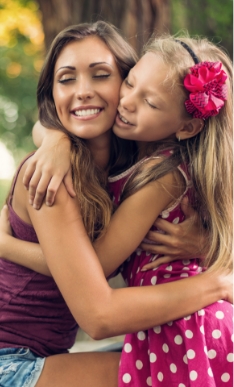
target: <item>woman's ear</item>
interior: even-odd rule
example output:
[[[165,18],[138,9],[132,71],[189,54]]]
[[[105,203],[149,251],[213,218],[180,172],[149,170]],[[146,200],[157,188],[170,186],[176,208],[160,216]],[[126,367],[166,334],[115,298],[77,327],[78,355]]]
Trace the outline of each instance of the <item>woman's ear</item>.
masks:
[[[176,132],[176,137],[181,140],[184,140],[193,137],[199,133],[200,132],[201,132],[204,127],[205,123],[203,119],[197,118],[191,118],[189,121],[185,122],[185,123],[181,129]]]

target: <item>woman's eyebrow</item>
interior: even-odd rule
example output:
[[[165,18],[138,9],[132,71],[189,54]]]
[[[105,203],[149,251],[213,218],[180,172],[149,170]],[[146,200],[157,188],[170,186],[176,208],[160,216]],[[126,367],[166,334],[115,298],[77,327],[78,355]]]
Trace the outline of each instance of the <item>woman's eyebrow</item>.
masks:
[[[90,68],[94,67],[98,65],[105,64],[111,67],[113,66],[109,63],[107,62],[93,62],[95,63],[91,63],[89,66]]]
[[[65,68],[68,69],[73,70],[77,69],[73,66],[63,66],[59,68],[55,73],[55,74],[60,70]]]

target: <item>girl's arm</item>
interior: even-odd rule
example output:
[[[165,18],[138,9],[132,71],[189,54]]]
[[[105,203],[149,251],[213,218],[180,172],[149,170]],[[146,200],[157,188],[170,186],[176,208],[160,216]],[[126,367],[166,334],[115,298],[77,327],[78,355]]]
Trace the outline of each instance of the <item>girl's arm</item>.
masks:
[[[46,205],[52,205],[58,188],[62,181],[63,181],[70,195],[74,198],[75,192],[73,188],[72,178],[70,164],[70,141],[66,135],[60,131],[55,129],[48,129],[42,126],[39,121],[34,125],[33,132],[33,138],[35,145],[40,148],[35,153],[33,157],[31,157],[22,182],[29,191],[29,202],[36,209],[40,208],[46,195]]]
[[[27,204],[28,213],[35,228],[49,267],[70,309],[78,323],[90,336],[96,339],[142,330],[188,315],[221,298],[227,298],[231,290],[230,278],[224,274],[210,273],[205,273],[192,278],[157,286],[120,289],[111,289],[108,285],[96,254],[86,234],[76,200],[71,198],[62,184],[59,190],[53,207],[42,206],[41,211],[36,211]]]

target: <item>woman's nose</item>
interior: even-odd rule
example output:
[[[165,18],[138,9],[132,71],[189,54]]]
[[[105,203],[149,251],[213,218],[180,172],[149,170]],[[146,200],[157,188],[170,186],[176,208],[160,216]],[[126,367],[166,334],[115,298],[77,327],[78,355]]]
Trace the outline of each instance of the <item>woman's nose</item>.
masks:
[[[82,100],[90,99],[94,97],[95,92],[90,83],[84,80],[81,80],[77,82],[76,97],[77,99]]]

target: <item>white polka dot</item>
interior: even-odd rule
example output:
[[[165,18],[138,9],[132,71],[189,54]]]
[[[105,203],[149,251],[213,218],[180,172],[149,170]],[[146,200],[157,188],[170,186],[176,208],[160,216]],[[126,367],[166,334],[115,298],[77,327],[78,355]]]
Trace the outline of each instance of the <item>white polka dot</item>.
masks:
[[[141,287],[144,281],[144,279],[141,279],[140,284]]]
[[[177,335],[174,339],[175,343],[178,345],[182,344],[183,340],[181,336],[179,335]]]
[[[216,301],[219,303],[223,303],[225,301],[221,300]]]
[[[186,266],[181,269],[184,271],[188,270],[187,271],[190,269],[188,268],[190,267],[186,267]]]
[[[132,351],[132,347],[130,343],[126,343],[124,346],[124,350],[126,353],[130,353]]]
[[[230,375],[228,373],[224,373],[221,377],[221,380],[224,382],[228,382],[230,379]]]
[[[172,271],[172,266],[170,265],[166,267],[166,270],[171,271]]]
[[[157,375],[158,380],[161,381],[163,380],[163,373],[161,372],[160,371]]]
[[[218,319],[223,319],[224,317],[224,313],[221,311],[217,311],[215,314]]]
[[[188,338],[192,338],[193,336],[193,332],[190,330],[186,330],[185,332],[185,336]]]
[[[150,353],[150,363],[154,363],[157,359],[157,357],[155,353]]]
[[[198,311],[198,315],[201,316],[205,315],[205,311],[202,309]]]
[[[185,364],[188,364],[187,355],[184,355],[183,360]]]
[[[152,386],[152,378],[150,377],[148,377],[146,381],[146,382],[148,386]]]
[[[141,331],[137,333],[137,336],[139,340],[143,341],[144,340],[146,336],[144,332],[142,331]]]
[[[168,326],[172,326],[173,325],[173,321],[167,323]]]
[[[170,364],[170,369],[172,373],[176,373],[177,372],[177,368],[175,364],[171,363],[173,364]]]
[[[191,371],[189,375],[190,379],[190,380],[195,381],[196,380],[198,375],[196,371],[192,370],[194,371]]]
[[[141,360],[137,360],[136,363],[136,368],[139,370],[143,368],[143,364]]]
[[[136,252],[137,255],[140,256],[142,251],[141,249],[137,249]]]
[[[191,349],[187,351],[187,358],[189,359],[193,359],[195,356],[196,355],[194,350]]]
[[[169,212],[167,211],[163,211],[162,214],[162,218],[168,218],[169,216]]]
[[[213,373],[211,368],[209,366],[208,371],[208,375],[211,377],[213,377]]]
[[[155,285],[157,281],[157,277],[155,276],[154,275],[151,279],[151,284],[154,285]]]
[[[190,260],[182,260],[183,265],[187,265],[190,264]]]
[[[231,341],[234,342],[234,334],[232,334],[231,337]]]
[[[218,339],[221,337],[221,331],[217,329],[215,330],[213,330],[212,335],[213,338]]]
[[[187,387],[182,383],[180,383],[178,387]]]
[[[166,278],[170,278],[171,276],[171,274],[166,274],[162,277]]]
[[[200,330],[202,334],[205,334],[204,330],[204,326],[202,326],[204,325],[200,326]]]
[[[184,317],[184,321],[185,319],[186,321],[191,319],[191,315],[187,315],[189,316]]]
[[[215,350],[214,349],[210,349],[212,350],[209,350],[207,354],[209,359],[214,359],[215,358],[217,354]]]
[[[173,219],[172,223],[174,224],[178,224],[179,222],[179,217],[177,217]]]
[[[234,357],[233,353],[229,353],[227,356],[227,361],[229,362],[233,362],[234,358]]]
[[[157,334],[159,334],[161,331],[161,326],[157,326],[153,328],[153,331]]]
[[[181,276],[179,277],[188,277],[188,273],[183,273],[179,275]]]
[[[122,379],[124,383],[130,383],[131,379],[131,375],[127,373],[125,374],[124,374]]]
[[[169,348],[167,344],[163,344],[162,348],[165,353],[168,353],[169,352]]]
[[[204,346],[204,351],[207,355],[208,353],[207,348],[208,347]]]

